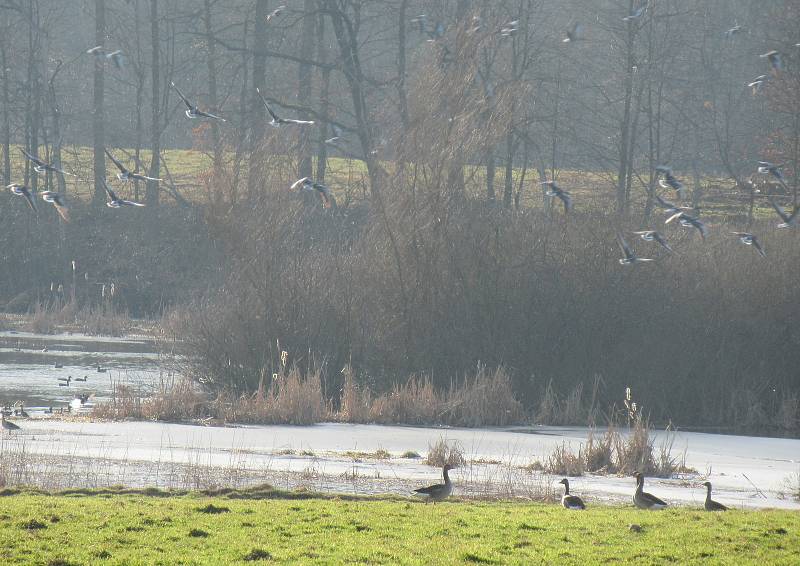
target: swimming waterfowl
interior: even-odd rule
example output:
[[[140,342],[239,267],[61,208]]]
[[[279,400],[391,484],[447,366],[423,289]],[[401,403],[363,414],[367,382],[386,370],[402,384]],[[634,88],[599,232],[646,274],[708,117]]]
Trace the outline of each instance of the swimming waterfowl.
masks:
[[[20,426],[10,421],[6,420],[5,411],[0,414],[0,423],[2,424],[2,428],[11,432],[16,430],[20,430],[21,428]]]
[[[772,205],[776,212],[781,218],[783,221],[783,223],[777,225],[778,228],[792,228],[796,226],[798,217],[798,211],[800,211],[800,207],[795,208],[792,214],[788,215],[782,207],[776,203],[773,199],[769,199],[770,204]]]
[[[749,233],[743,232],[732,232],[732,234],[737,235],[741,243],[752,246],[762,257],[767,257],[760,243],[755,235]]]
[[[575,495],[571,495],[569,492],[569,481],[567,478],[563,478],[559,483],[565,485],[565,492],[561,499],[561,503],[566,509],[575,510],[585,510],[585,505],[582,499]]]
[[[650,230],[644,231],[634,231],[633,234],[639,235],[643,240],[648,241],[654,241],[658,243],[669,252],[673,252],[672,248],[668,244],[666,240],[663,235],[656,231]]]
[[[109,199],[106,204],[110,208],[119,208],[123,206],[127,206],[144,207],[145,204],[119,198],[107,184],[103,181],[103,186],[107,194]]]
[[[624,239],[621,234],[617,234],[618,241],[621,247],[625,257],[619,260],[620,265],[632,265],[637,263],[654,261],[653,259],[645,258],[638,258],[633,251]]]
[[[18,408],[14,408],[14,415],[17,416],[25,418],[29,418],[29,414],[25,411],[24,407],[24,403],[20,403]]]
[[[114,164],[119,170],[117,177],[120,181],[127,182],[134,180],[145,181],[163,181],[159,178],[155,178],[140,174],[137,172],[131,172],[106,149],[104,147],[104,151]]]
[[[20,150],[26,158],[34,164],[33,170],[38,173],[44,173],[48,171],[55,172],[75,177],[76,175],[67,172],[57,167],[47,163],[39,158],[30,154],[24,149],[20,148]]]
[[[29,207],[35,212],[37,212],[37,207],[35,203],[35,199],[30,189],[26,186],[15,183],[7,185],[6,189],[7,188],[16,195],[25,197]]]
[[[270,125],[274,127],[279,127],[284,124],[303,125],[313,125],[315,121],[306,120],[288,119],[277,116],[271,108],[264,97],[261,93],[259,88],[255,89],[270,116],[271,120]]]
[[[97,364],[96,369],[97,372],[100,373],[106,373],[107,370],[104,368],[102,368],[100,364]]]
[[[450,464],[445,464],[443,470],[444,484],[437,484],[413,490],[418,494],[426,498],[426,505],[429,500],[434,502],[441,501],[447,498],[452,492],[452,483],[447,472],[455,467]]]
[[[660,499],[649,493],[643,491],[644,479],[644,475],[637,471],[634,475],[637,482],[637,487],[633,497],[634,504],[637,508],[651,510],[658,510],[666,508],[668,504]]]
[[[177,93],[187,107],[185,114],[189,118],[193,119],[196,118],[208,118],[224,122],[227,121],[223,118],[207,112],[202,111],[194,104],[189,101],[173,82],[169,83]]]
[[[572,201],[570,193],[558,187],[555,181],[545,181],[540,184],[550,188],[545,190],[545,195],[547,196],[559,198],[564,204],[564,212],[567,213],[572,209]]]
[[[83,378],[75,378],[74,381],[79,382],[85,382],[88,380],[88,376],[84,376]]]
[[[59,369],[63,368],[63,364],[59,362],[54,363],[54,369]]]
[[[724,505],[711,499],[712,484],[708,480],[702,484],[707,488],[707,492],[704,504],[704,509],[707,511],[726,511],[729,509]]]

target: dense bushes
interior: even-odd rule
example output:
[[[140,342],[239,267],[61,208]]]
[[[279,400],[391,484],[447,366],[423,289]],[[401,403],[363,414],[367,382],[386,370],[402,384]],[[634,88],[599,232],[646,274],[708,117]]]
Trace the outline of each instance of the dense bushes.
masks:
[[[225,245],[232,255],[224,288],[190,310],[184,321],[191,373],[213,390],[255,391],[265,370],[272,374],[284,349],[293,363],[308,364],[314,358],[322,370],[323,390],[331,392],[342,386],[341,368],[349,363],[375,392],[385,392],[415,373],[424,373],[439,392],[480,362],[490,367],[505,366],[528,409],[537,405],[552,379],[550,395],[563,398],[581,384],[602,375],[602,386],[593,392],[592,404],[607,410],[632,385],[650,418],[687,425],[780,425],[790,430],[798,428],[798,364],[800,332],[795,322],[800,251],[794,230],[776,230],[771,219],[750,228],[761,236],[769,256],[765,261],[728,234],[735,226],[715,225],[707,242],[681,227],[665,227],[677,253],[665,256],[645,242],[630,240],[643,255],[659,258],[655,263],[632,267],[619,266],[615,233],[619,224],[600,213],[552,217],[536,210],[510,211],[436,192],[428,185],[394,190],[390,183],[382,208],[369,213],[341,206],[337,214],[303,206],[278,192],[265,205],[241,214]],[[409,183],[397,174],[392,183]],[[631,230],[643,226],[630,220]]]

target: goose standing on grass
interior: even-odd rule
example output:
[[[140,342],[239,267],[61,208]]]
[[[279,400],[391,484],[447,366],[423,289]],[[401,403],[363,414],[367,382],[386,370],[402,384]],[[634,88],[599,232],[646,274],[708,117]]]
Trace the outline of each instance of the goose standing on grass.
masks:
[[[565,492],[561,499],[561,503],[566,509],[575,510],[585,510],[585,505],[582,499],[575,495],[571,495],[569,492],[569,481],[567,478],[563,478],[559,483],[565,485]]]
[[[752,246],[757,252],[761,257],[767,257],[760,243],[755,235],[749,233],[741,232],[733,232],[731,233],[739,237],[740,242],[746,245]]]
[[[0,414],[0,421],[2,425],[2,428],[9,431],[9,433],[13,431],[20,430],[21,428],[20,426],[10,421],[6,420],[5,415],[5,411]]]
[[[271,118],[270,125],[274,127],[279,127],[286,124],[301,125],[301,126],[308,125],[313,125],[315,121],[282,118],[276,115],[267,102],[265,98],[261,93],[259,88],[255,89]]]
[[[660,499],[649,493],[643,491],[644,481],[644,475],[637,471],[634,475],[637,482],[637,487],[633,497],[634,504],[637,508],[651,510],[658,510],[666,508],[668,504]]]
[[[448,473],[454,466],[448,463],[444,465],[443,470],[444,484],[437,484],[413,490],[419,495],[425,497],[426,505],[429,500],[430,501],[436,502],[441,501],[449,497],[452,492],[453,486]]]
[[[187,107],[185,114],[189,119],[202,118],[207,118],[224,122],[226,121],[224,118],[199,110],[198,106],[189,101],[172,81],[170,84]]]
[[[13,193],[18,196],[23,196],[26,200],[30,208],[35,212],[37,212],[37,209],[34,196],[30,189],[26,186],[15,183],[13,183],[6,186]]]
[[[711,499],[712,484],[708,480],[702,484],[707,488],[707,492],[704,504],[704,509],[707,511],[726,511],[729,509],[724,505]]]

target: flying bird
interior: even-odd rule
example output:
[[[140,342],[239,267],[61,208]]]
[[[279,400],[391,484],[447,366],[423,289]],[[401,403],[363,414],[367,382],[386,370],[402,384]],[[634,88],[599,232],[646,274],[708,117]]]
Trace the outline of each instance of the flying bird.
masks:
[[[673,250],[669,245],[663,235],[656,231],[648,230],[644,231],[636,231],[632,233],[638,235],[644,240],[647,241],[654,241],[658,243],[665,249],[670,252],[673,252]]]
[[[658,173],[663,174],[664,178],[659,180],[659,185],[664,188],[670,188],[675,190],[680,198],[685,198],[685,185],[672,174],[671,168],[664,166],[656,166],[654,170]]]
[[[762,257],[767,257],[761,245],[756,236],[750,233],[742,232],[732,232],[732,234],[736,235],[739,239],[742,244],[748,245],[753,247]]]
[[[737,23],[731,28],[725,31],[724,34],[726,38],[731,39],[737,34],[744,32],[745,28]]]
[[[767,58],[772,68],[773,72],[777,74],[783,70],[783,65],[782,54],[775,50],[773,50],[759,56],[763,58]]]
[[[434,42],[444,36],[445,32],[445,26],[441,21],[437,21],[433,28],[434,29],[426,33],[429,37],[428,42]]]
[[[409,20],[413,23],[418,24],[420,34],[426,34],[427,22],[427,18],[425,14],[421,14]]]
[[[59,214],[65,222],[69,222],[69,209],[65,202],[62,194],[52,191],[43,191],[41,194],[43,200],[53,204]]]
[[[103,186],[107,194],[109,199],[107,203],[106,203],[109,208],[119,208],[123,206],[127,206],[144,207],[145,205],[141,203],[136,202],[119,198],[109,186],[103,181]]]
[[[197,106],[191,103],[172,81],[171,85],[187,107],[185,114],[187,117],[192,119],[197,118],[208,118],[224,122],[227,121],[223,118],[210,113],[199,110]]]
[[[561,41],[564,43],[568,43],[578,41],[583,39],[583,33],[584,29],[582,24],[576,22],[571,29],[566,31],[566,37]]]
[[[38,173],[45,173],[46,171],[50,171],[59,173],[75,177],[76,175],[67,172],[53,165],[47,163],[37,157],[33,156],[24,149],[20,148],[20,150],[28,160],[32,162],[34,165],[33,169]]]
[[[752,81],[746,85],[752,89],[753,96],[757,95],[762,89],[764,85],[768,79],[768,75],[761,75],[757,77]]]
[[[549,189],[545,189],[545,195],[551,197],[557,197],[563,202],[565,214],[572,209],[572,199],[570,193],[558,187],[555,181],[546,181],[541,183],[544,187],[549,187]]]
[[[123,52],[121,50],[117,50],[107,53],[105,49],[101,44],[86,51],[86,53],[94,56],[98,62],[111,61],[119,69],[123,68],[125,61]]]
[[[131,172],[106,149],[104,149],[106,154],[120,171],[117,175],[118,179],[124,182],[135,181],[163,181],[159,178],[155,178],[143,175],[136,172]]]
[[[266,17],[266,22],[268,22],[279,15],[286,9],[286,5],[280,5],[274,10],[269,14]]]
[[[332,129],[334,134],[332,137],[325,140],[324,141],[325,144],[333,144],[341,139],[343,132],[342,128],[335,124],[332,124]]]
[[[500,35],[503,37],[510,37],[514,35],[518,30],[519,20],[512,20],[503,26],[500,31]]]
[[[635,20],[640,18],[645,12],[647,5],[645,2],[645,4],[632,11],[628,16],[622,18],[622,21],[626,21],[626,22]]]
[[[783,221],[783,223],[777,225],[778,228],[792,228],[797,225],[798,213],[800,211],[800,207],[796,207],[791,215],[787,214],[783,208],[779,205],[772,199],[769,199],[769,201],[772,206]]]
[[[284,124],[305,125],[314,125],[314,121],[305,120],[287,119],[277,116],[270,107],[263,95],[261,93],[259,88],[255,88],[271,118],[270,126],[279,127]]]
[[[677,219],[682,227],[688,228],[692,227],[697,229],[703,239],[705,239],[708,233],[708,227],[698,218],[681,211],[679,211],[665,221],[665,224],[669,223]]]
[[[638,258],[633,251],[624,239],[621,234],[617,234],[618,241],[623,252],[625,257],[619,260],[620,265],[631,265],[642,262],[650,262],[655,260],[647,258]]]
[[[663,199],[660,195],[656,195],[655,199],[661,207],[665,209],[666,214],[670,216],[683,210],[691,210],[691,207],[681,207]]]
[[[332,193],[328,187],[320,183],[315,182],[308,177],[303,177],[293,183],[290,187],[291,190],[295,190],[299,187],[301,191],[315,191],[320,194],[324,202],[324,208],[329,208],[333,205],[335,205],[335,199]]]
[[[16,195],[25,197],[26,200],[30,208],[34,211],[38,211],[37,207],[35,203],[35,198],[31,191],[28,187],[16,183],[12,183],[6,187]]]
[[[765,161],[758,161],[758,173],[763,174],[770,174],[774,176],[780,183],[784,188],[788,189],[786,181],[781,170],[783,166],[782,164],[780,165]]]

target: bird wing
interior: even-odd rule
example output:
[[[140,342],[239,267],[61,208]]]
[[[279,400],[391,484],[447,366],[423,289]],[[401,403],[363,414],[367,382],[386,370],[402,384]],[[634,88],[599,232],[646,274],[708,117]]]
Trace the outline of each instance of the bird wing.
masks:
[[[129,171],[123,166],[121,162],[116,159],[108,150],[104,148],[104,150],[106,154],[112,161],[119,170],[123,173],[129,173]]]
[[[585,505],[581,498],[577,496],[573,495],[567,495],[563,497],[563,501],[566,506],[572,508],[585,509]]]
[[[430,495],[440,491],[445,488],[444,484],[437,484],[413,490],[417,493]]]
[[[753,246],[762,257],[766,257],[766,254],[757,238],[754,235],[752,238],[752,244]]]
[[[268,104],[265,98],[261,93],[259,88],[256,88],[256,91],[261,99],[266,109],[274,122],[279,123],[282,121],[272,110]]]
[[[119,200],[117,196],[108,186],[105,182],[102,182],[103,186],[109,198],[113,201],[117,201]]]
[[[641,492],[641,498],[648,502],[651,505],[659,505],[668,506],[668,504],[662,500],[655,496],[647,492]]]
[[[797,213],[797,210],[795,210],[794,214],[790,217],[781,206],[776,203],[773,199],[769,199],[770,203],[777,213],[785,223],[789,223],[791,219],[795,217]]]
[[[282,122],[287,123],[299,125],[312,125],[316,122],[312,121],[305,120],[289,119],[283,119]]]
[[[207,112],[201,111],[198,110],[196,113],[201,116],[213,119],[219,120],[224,122],[227,120],[221,117]]]
[[[172,82],[170,84],[177,93],[189,110],[194,110],[194,106],[191,103],[180,90],[175,84],[176,83]]]
[[[624,239],[621,234],[617,234],[618,241],[623,252],[627,259],[631,259],[631,258],[635,257],[633,251]]]
[[[44,167],[48,165],[43,161],[27,152],[25,149],[21,148],[20,147],[20,151],[24,154],[27,159],[39,166],[40,166]]]

